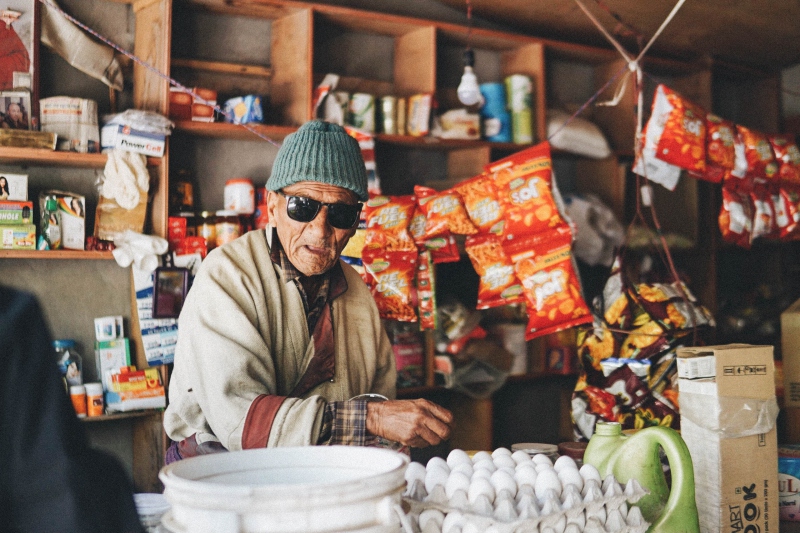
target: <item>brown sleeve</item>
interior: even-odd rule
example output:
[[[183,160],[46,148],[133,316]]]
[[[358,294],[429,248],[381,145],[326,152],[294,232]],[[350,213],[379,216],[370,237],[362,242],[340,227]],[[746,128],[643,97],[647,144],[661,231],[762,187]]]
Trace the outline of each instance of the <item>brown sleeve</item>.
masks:
[[[262,448],[266,447],[273,422],[278,410],[285,399],[283,396],[269,395],[263,394],[255,398],[248,411],[245,422],[242,435],[242,449]]]

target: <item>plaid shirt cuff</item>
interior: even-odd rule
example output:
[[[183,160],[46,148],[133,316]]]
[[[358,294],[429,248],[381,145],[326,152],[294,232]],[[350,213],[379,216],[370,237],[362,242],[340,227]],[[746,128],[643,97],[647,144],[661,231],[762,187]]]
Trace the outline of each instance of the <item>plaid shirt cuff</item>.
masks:
[[[367,402],[363,400],[328,402],[323,417],[323,426],[318,444],[337,445],[347,445],[364,446],[375,437],[367,437],[366,430]]]

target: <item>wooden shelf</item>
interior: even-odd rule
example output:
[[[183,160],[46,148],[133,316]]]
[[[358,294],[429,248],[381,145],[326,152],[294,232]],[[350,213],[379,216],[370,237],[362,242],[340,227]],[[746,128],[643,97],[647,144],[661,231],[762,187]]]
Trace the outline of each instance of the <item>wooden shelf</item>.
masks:
[[[176,121],[176,131],[192,135],[211,138],[245,140],[255,141],[261,139],[255,134],[244,126],[246,125],[240,125],[228,123],[210,123],[191,121]],[[281,141],[288,135],[297,130],[297,127],[256,124],[248,124],[247,126],[275,141]]]
[[[500,150],[519,151],[531,146],[531,144],[502,143],[480,140],[444,139],[429,136],[421,137],[402,135],[376,134],[374,139],[386,143],[423,149],[440,150],[454,150],[481,147],[487,147]]]
[[[98,423],[121,420],[147,417],[162,413],[162,411],[154,410],[150,410],[145,410],[115,413],[102,415],[102,416],[80,418],[81,421],[87,423]]]
[[[272,68],[260,65],[246,64],[203,60],[183,58],[172,58],[171,63],[172,67],[178,67],[211,72],[237,75],[241,75],[268,78],[272,77]]]
[[[0,147],[0,164],[53,166],[64,167],[93,168],[103,168],[107,161],[107,155],[95,153],[85,153],[58,151],[36,148]],[[147,166],[161,166],[161,158],[147,157]]]
[[[109,251],[92,251],[70,250],[64,249],[62,250],[0,250],[0,258],[17,259],[38,259],[87,260],[113,260],[113,254]]]

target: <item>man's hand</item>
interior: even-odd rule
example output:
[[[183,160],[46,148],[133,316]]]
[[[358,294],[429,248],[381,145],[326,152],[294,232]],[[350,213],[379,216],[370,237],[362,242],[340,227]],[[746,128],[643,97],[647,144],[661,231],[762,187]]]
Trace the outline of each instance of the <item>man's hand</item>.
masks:
[[[449,438],[452,430],[453,416],[449,411],[436,404],[424,399],[415,400],[400,400],[381,402],[371,402],[367,404],[367,413],[366,426],[367,432],[409,446],[419,448],[437,444]]]

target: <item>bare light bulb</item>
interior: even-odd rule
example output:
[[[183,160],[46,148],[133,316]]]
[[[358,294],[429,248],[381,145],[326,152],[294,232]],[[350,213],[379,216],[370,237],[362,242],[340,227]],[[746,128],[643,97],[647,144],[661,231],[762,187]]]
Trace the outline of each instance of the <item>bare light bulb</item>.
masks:
[[[465,65],[464,72],[457,90],[457,95],[460,102],[467,106],[471,106],[477,104],[483,99],[479,87],[477,78],[473,71],[474,57],[473,51],[468,47],[464,53],[464,61]]]

